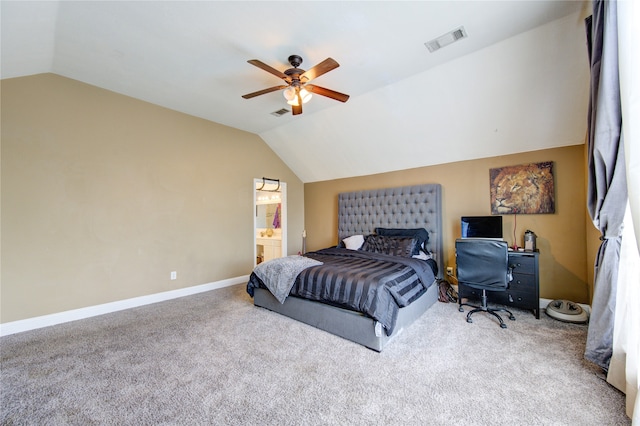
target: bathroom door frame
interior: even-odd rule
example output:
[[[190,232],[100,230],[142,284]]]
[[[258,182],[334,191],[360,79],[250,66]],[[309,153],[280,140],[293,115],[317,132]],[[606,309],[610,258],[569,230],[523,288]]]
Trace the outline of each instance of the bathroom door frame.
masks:
[[[281,198],[281,213],[280,211],[281,219],[281,257],[287,256],[287,192],[286,188],[287,186],[285,182],[280,182],[280,186],[279,190]],[[254,269],[257,264],[257,237],[256,233],[257,219],[257,200],[256,196],[258,187],[263,184],[263,178],[254,178],[253,183],[253,232],[253,263]]]

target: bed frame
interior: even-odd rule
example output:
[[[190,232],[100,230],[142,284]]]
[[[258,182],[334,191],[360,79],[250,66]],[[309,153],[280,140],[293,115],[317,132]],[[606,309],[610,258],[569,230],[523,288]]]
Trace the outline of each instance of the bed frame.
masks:
[[[373,233],[376,227],[395,228],[425,228],[429,233],[429,241],[427,246],[438,266],[438,278],[442,278],[443,269],[442,220],[442,204],[441,187],[438,183],[421,185],[343,193],[338,195],[338,241],[352,235],[367,235]],[[388,337],[377,321],[360,313],[317,302],[295,297],[288,297],[283,305],[266,289],[256,288],[254,292],[254,304],[284,315],[360,344],[380,352],[390,341],[424,313],[438,298],[438,285],[432,285],[421,297],[409,305],[400,309],[393,334]]]

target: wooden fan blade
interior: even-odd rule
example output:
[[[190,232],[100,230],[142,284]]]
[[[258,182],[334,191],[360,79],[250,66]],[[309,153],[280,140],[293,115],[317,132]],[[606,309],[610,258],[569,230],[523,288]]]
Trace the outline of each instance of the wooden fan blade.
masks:
[[[248,99],[261,95],[275,91],[283,89],[288,87],[290,86],[284,85],[279,85],[281,86],[276,86],[258,91],[244,95],[241,98]]]
[[[310,92],[336,100],[341,102],[345,102],[349,99],[349,95],[344,94],[339,92],[324,88],[319,86],[307,84],[303,87]]]
[[[305,72],[300,76],[300,80],[303,82],[309,81],[314,79],[340,66],[335,60],[331,58],[327,58],[327,59],[318,64]]]
[[[252,59],[247,62],[274,75],[290,83],[291,81],[290,77],[285,74],[282,72],[256,59]]]
[[[298,104],[292,106],[292,115],[297,115],[302,113],[302,99],[300,94],[298,91],[297,96],[297,98]]]

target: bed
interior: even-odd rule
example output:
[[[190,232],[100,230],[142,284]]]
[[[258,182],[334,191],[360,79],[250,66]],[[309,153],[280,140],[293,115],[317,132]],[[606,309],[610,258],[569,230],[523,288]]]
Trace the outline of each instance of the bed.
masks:
[[[438,298],[438,281],[442,276],[443,266],[441,186],[437,184],[420,185],[342,193],[338,197],[338,245],[299,256],[289,256],[253,272],[247,285],[247,292],[254,297],[254,305],[274,311],[380,352],[395,337],[425,312]],[[275,276],[283,277],[288,274],[291,284],[281,289],[271,282]],[[359,250],[345,247],[364,240]],[[270,275],[265,275],[265,267],[278,268]],[[429,235],[425,242],[424,231]]]

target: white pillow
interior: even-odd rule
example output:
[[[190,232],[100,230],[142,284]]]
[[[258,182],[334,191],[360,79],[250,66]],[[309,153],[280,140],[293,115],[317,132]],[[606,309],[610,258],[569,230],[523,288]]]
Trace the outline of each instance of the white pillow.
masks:
[[[411,256],[416,259],[425,260],[431,259],[433,257],[429,254],[427,254],[422,251],[420,251],[420,253],[416,255]]]
[[[354,235],[343,239],[346,248],[352,250],[357,250],[363,245],[364,241],[364,236],[362,235]]]

